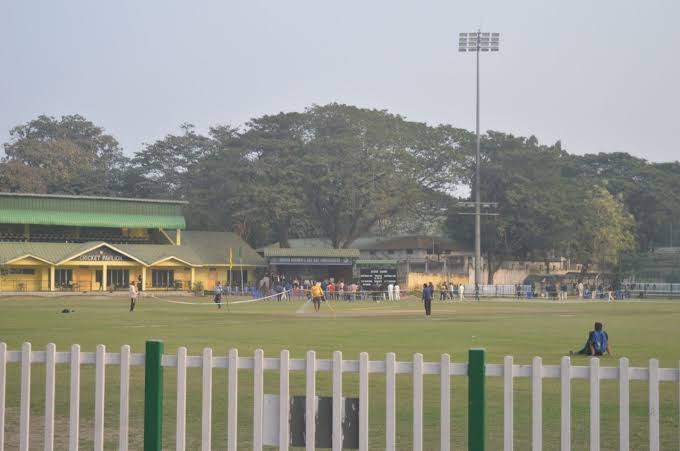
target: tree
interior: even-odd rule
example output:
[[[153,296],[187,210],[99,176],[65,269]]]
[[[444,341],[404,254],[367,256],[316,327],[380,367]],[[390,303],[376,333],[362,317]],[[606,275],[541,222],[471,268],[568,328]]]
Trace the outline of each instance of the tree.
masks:
[[[0,164],[0,189],[8,191],[102,195],[119,195],[118,175],[126,162],[118,142],[101,128],[79,115],[63,116],[59,119],[43,115],[27,123],[14,127],[10,132],[10,141],[4,145],[5,156]]]
[[[552,146],[539,145],[534,137],[526,138],[490,131],[483,137],[481,149],[482,164],[481,169],[481,189],[483,202],[498,202],[497,217],[482,217],[482,252],[485,257],[488,269],[488,283],[493,283],[493,276],[504,261],[512,259],[536,259],[545,260],[547,270],[549,258],[567,251],[569,245],[575,201],[578,197],[578,185],[574,185],[562,172],[566,155],[559,142]],[[460,215],[462,209],[452,206],[446,226],[452,238],[470,242],[474,240],[474,215]],[[470,142],[466,150],[468,157],[468,184],[474,186],[474,144]]]
[[[192,124],[184,123],[180,127],[183,133],[179,135],[168,134],[162,139],[150,144],[145,145],[144,149],[136,153],[132,161],[132,170],[137,178],[136,191],[150,197],[182,200],[186,194],[186,187],[193,183],[192,172],[202,159],[215,151],[214,142],[210,137],[197,134]]]
[[[308,218],[302,186],[304,179],[310,175],[304,172],[303,163],[305,158],[304,143],[305,128],[303,113],[281,113],[253,119],[246,124],[246,129],[241,135],[238,143],[245,161],[239,172],[241,188],[233,199],[234,214],[244,222],[251,223],[258,221],[266,223],[273,232],[274,238],[281,247],[289,247],[289,240],[291,229],[297,230],[298,236],[304,236],[304,232],[312,228]]]
[[[635,250],[635,234],[636,224],[634,218],[626,209],[621,197],[612,195],[604,186],[595,185],[585,193],[582,214],[578,217],[575,231],[577,236],[574,243],[577,256],[584,265],[584,273],[592,264],[597,264],[601,268],[610,268],[618,264],[620,255]]]
[[[371,230],[379,221],[393,217],[422,202],[433,192],[445,189],[456,182],[455,165],[460,159],[457,153],[455,129],[443,128],[434,129],[424,124],[407,121],[400,117],[381,110],[370,110],[344,105],[330,104],[309,108],[306,112],[305,172],[304,185],[309,207],[325,236],[329,238],[334,247],[347,247],[357,238]]]

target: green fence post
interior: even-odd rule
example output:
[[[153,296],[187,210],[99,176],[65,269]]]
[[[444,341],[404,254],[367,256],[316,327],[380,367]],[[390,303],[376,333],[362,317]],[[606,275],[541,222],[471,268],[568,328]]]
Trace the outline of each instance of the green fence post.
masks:
[[[161,363],[164,347],[162,341],[147,341],[145,352],[145,393],[144,416],[144,451],[162,451],[162,428],[163,406],[163,371]]]
[[[485,349],[469,349],[468,377],[468,451],[485,451]]]

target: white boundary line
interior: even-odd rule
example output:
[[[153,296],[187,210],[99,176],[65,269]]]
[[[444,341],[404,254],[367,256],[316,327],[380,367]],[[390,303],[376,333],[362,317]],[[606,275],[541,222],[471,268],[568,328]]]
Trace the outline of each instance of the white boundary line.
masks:
[[[145,298],[149,297],[162,302],[185,305],[202,305],[209,306],[222,305],[226,305],[228,302],[222,302],[218,303],[212,302],[197,302],[177,301],[169,299],[156,296],[153,294],[148,294]],[[284,291],[284,292],[266,296],[261,298],[251,299],[236,301],[229,302],[230,305],[239,304],[250,303],[262,301],[270,299],[275,298],[285,293],[289,293],[289,291]]]

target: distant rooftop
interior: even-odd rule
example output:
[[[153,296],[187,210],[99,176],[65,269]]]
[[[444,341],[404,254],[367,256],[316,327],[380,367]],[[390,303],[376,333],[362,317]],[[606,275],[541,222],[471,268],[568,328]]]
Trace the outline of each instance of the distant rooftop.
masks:
[[[400,235],[398,236],[370,236],[360,237],[351,243],[350,248],[366,251],[371,250],[392,250],[415,249],[432,249],[433,245],[436,249],[441,250],[464,252],[472,252],[471,244],[459,243],[445,237],[421,235]],[[294,249],[303,248],[332,248],[331,240],[327,238],[303,238],[299,239],[289,239],[289,246]],[[274,243],[257,250],[261,252],[270,249],[280,247],[279,243]]]

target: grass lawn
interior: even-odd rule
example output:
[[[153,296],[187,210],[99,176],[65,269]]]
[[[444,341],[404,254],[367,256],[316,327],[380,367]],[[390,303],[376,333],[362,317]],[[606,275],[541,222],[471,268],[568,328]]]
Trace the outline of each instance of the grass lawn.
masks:
[[[238,348],[240,356],[251,356],[258,347],[264,349],[265,357],[277,357],[282,349],[290,349],[292,358],[303,358],[306,350],[316,350],[318,358],[331,358],[332,351],[341,350],[345,359],[358,359],[359,352],[367,351],[371,360],[383,360],[387,352],[396,352],[398,360],[410,360],[415,352],[423,353],[426,361],[438,361],[441,353],[450,353],[453,362],[466,362],[468,348],[485,347],[489,363],[502,363],[504,355],[514,355],[515,363],[530,364],[532,356],[542,356],[544,364],[556,365],[565,353],[582,345],[595,320],[603,321],[616,357],[604,357],[601,366],[618,366],[617,357],[629,356],[632,366],[646,366],[650,357],[660,358],[660,366],[677,368],[680,357],[680,301],[656,301],[608,303],[556,303],[498,301],[433,303],[433,317],[425,319],[420,303],[413,299],[396,303],[335,303],[336,317],[323,305],[321,315],[315,315],[310,307],[298,314],[302,302],[263,302],[235,305],[228,311],[209,305],[180,305],[143,298],[134,313],[129,313],[126,298],[71,298],[0,298],[0,341],[6,342],[10,350],[19,350],[23,341],[31,341],[34,350],[43,350],[47,343],[55,342],[59,351],[68,351],[70,344],[79,343],[82,351],[94,351],[97,344],[106,344],[108,352],[118,352],[122,344],[130,344],[133,352],[143,352],[145,339],[162,339],[168,354],[174,354],[179,346],[187,346],[190,355],[200,355],[204,347],[212,347],[214,355],[226,355],[230,348]],[[576,450],[589,449],[588,380],[575,380],[572,384],[572,447]],[[602,450],[618,450],[618,383],[602,380],[601,389]],[[544,450],[559,449],[560,400],[559,379],[545,379],[543,385]],[[661,384],[661,450],[678,449],[678,383]],[[515,379],[515,450],[530,449],[531,423],[531,395],[530,378]],[[647,384],[631,381],[631,450],[647,450]],[[487,450],[502,450],[502,378],[487,379]],[[213,449],[226,449],[227,370],[213,371]],[[465,449],[467,441],[467,385],[464,376],[452,379],[452,449]],[[425,376],[424,449],[433,450],[439,447],[439,409],[438,376]],[[384,449],[384,376],[370,374],[370,449]],[[411,449],[412,393],[410,377],[397,376],[397,429],[399,449]],[[94,400],[94,366],[84,366],[81,377],[81,448],[92,448]],[[189,369],[187,449],[200,449],[201,369]],[[59,365],[57,375],[56,428],[55,449],[65,449],[68,438],[69,365]],[[31,449],[42,449],[42,417],[44,409],[44,366],[37,364],[32,367]],[[143,403],[143,368],[133,366],[130,415],[130,449],[142,449]],[[18,448],[19,364],[8,364],[6,449]],[[251,440],[252,396],[252,372],[241,370],[239,384],[239,449],[248,449]],[[106,415],[107,449],[116,449],[118,420],[118,366],[107,367]],[[165,392],[164,446],[174,450],[175,374],[171,369],[166,370]],[[304,371],[291,373],[291,395],[304,395]],[[342,383],[346,396],[358,396],[358,376],[346,374]],[[318,373],[317,394],[331,396],[331,382],[329,373]],[[272,370],[265,374],[265,393],[278,393],[278,374]],[[588,365],[588,359],[573,357],[573,365]],[[62,307],[76,310],[73,314],[61,314]],[[181,298],[206,303],[209,298]]]

